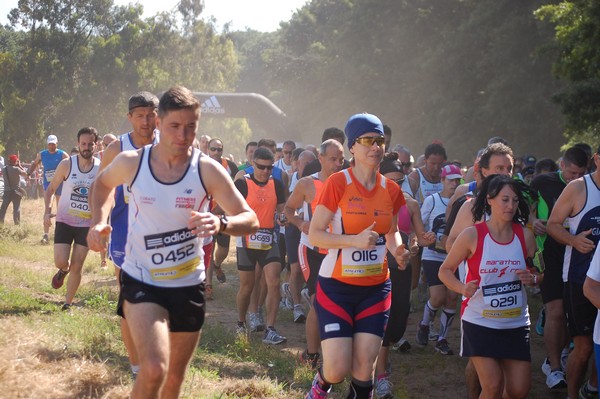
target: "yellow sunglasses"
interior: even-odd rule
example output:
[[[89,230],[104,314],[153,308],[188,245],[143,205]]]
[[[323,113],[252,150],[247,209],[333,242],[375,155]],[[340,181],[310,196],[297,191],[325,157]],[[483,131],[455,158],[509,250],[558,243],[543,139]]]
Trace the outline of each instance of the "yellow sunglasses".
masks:
[[[355,142],[367,147],[371,147],[376,142],[377,146],[381,147],[383,146],[385,142],[385,138],[381,136],[369,136],[365,137],[361,137],[357,138]]]

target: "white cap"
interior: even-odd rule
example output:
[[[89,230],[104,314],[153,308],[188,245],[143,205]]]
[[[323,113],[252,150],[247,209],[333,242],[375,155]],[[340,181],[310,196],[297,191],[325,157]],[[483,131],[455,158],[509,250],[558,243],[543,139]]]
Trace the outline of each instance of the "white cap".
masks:
[[[53,135],[49,135],[47,138],[47,144],[56,144],[58,143],[58,139],[57,136]]]

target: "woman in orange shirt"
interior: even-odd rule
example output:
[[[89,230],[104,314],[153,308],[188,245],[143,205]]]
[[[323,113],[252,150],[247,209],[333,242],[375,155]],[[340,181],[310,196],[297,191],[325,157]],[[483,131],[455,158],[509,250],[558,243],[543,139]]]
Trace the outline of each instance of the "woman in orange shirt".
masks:
[[[312,245],[322,248],[328,248],[328,252],[320,268],[315,303],[320,328],[323,364],[316,375],[307,398],[326,398],[331,386],[342,381],[350,373],[352,377],[348,398],[370,398],[373,390],[373,377],[375,363],[385,330],[389,313],[391,285],[387,266],[386,249],[394,255],[401,269],[405,268],[408,252],[404,248],[397,226],[397,213],[405,201],[399,186],[379,173],[378,169],[384,153],[384,136],[382,123],[376,116],[368,114],[355,114],[348,120],[345,130],[350,151],[354,158],[354,165],[329,177],[319,199],[309,230],[309,239]]]

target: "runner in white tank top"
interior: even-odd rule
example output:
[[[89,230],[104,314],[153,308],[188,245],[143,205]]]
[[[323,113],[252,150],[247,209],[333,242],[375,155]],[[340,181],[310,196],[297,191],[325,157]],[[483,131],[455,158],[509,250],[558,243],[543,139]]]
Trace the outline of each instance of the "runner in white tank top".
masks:
[[[236,189],[222,166],[191,148],[197,130],[200,113],[200,103],[190,90],[176,86],[166,91],[159,102],[157,126],[161,132],[161,142],[144,150],[122,152],[98,175],[92,195],[92,224],[88,238],[90,248],[97,251],[105,247],[111,227],[106,223],[112,204],[111,193],[116,186],[127,184],[132,187],[127,250],[121,281],[119,310],[127,319],[133,342],[139,351],[140,371],[134,383],[132,397],[178,397],[189,360],[197,346],[205,315],[205,308],[202,261],[198,257],[202,240],[219,232],[236,235],[250,235],[258,229],[257,218]],[[218,216],[206,211],[206,198],[211,195],[228,216]],[[160,384],[155,381],[173,381],[169,384]]]
[[[148,284],[163,287],[179,287],[200,284],[204,279],[205,270],[203,248],[203,241],[196,235],[192,234],[187,225],[191,210],[199,212],[209,212],[209,199],[203,185],[198,164],[201,152],[194,148],[186,173],[179,180],[173,183],[160,182],[153,174],[149,160],[152,152],[152,144],[142,148],[142,157],[137,175],[130,186],[129,227],[125,260],[121,268],[132,277]]]
[[[464,297],[462,309],[462,340],[461,355],[470,356],[479,376],[482,391],[480,397],[501,397],[504,391],[510,397],[527,397],[531,382],[531,359],[529,345],[529,319],[526,296],[523,285],[538,285],[538,274],[532,267],[531,258],[537,249],[532,231],[521,228],[528,220],[529,210],[519,182],[503,175],[492,175],[484,180],[473,208],[473,219],[480,220],[486,211],[490,212],[489,220],[466,229],[459,235],[440,269],[439,277],[446,286]],[[465,258],[468,262],[466,284],[454,276],[458,266]]]
[[[80,151],[78,155],[62,160],[57,167],[53,178],[45,192],[44,199],[45,207],[44,224],[48,229],[51,225],[52,203],[52,196],[62,183],[63,189],[58,205],[54,241],[54,256],[55,266],[59,269],[52,279],[52,288],[59,289],[63,284],[65,277],[69,274],[63,310],[67,310],[71,307],[82,277],[82,267],[88,252],[86,237],[91,221],[91,215],[88,200],[91,185],[96,177],[99,169],[99,160],[93,156],[98,131],[92,127],[87,127],[79,130],[77,140]]]

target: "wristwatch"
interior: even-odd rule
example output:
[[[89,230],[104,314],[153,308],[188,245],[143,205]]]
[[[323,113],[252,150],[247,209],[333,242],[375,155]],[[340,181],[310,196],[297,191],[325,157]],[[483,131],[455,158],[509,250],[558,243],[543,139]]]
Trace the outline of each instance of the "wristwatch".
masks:
[[[225,231],[228,225],[228,219],[226,215],[219,215],[220,225],[219,233],[221,233]]]

